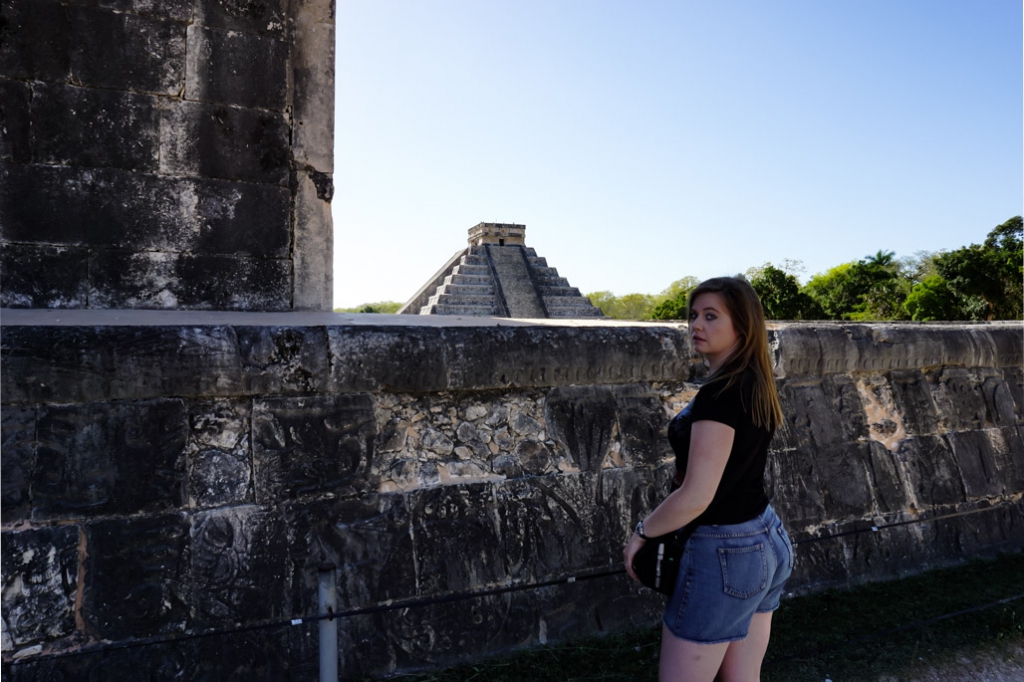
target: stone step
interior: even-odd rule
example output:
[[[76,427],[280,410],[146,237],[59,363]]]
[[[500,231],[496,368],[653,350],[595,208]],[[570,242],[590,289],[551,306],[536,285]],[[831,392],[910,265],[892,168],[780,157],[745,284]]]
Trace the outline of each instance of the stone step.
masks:
[[[532,268],[535,278],[558,278],[559,276],[556,268],[549,267],[543,266],[545,267],[536,267]]]
[[[532,255],[528,255],[528,260],[532,268],[544,268],[548,267],[547,263],[546,258],[542,257],[538,257],[534,254]]]
[[[496,311],[493,305],[489,306],[485,306],[479,305],[475,306],[469,305],[446,305],[441,304],[428,306],[429,312],[420,314],[451,315],[474,316],[495,316]]]
[[[548,285],[538,284],[537,288],[539,292],[546,301],[548,297],[566,296],[569,297],[579,297],[581,294],[578,288],[565,285]]]
[[[567,296],[555,295],[553,296],[543,296],[545,306],[549,308],[553,306],[558,307],[592,307],[588,299],[580,296],[565,295]]]
[[[481,255],[465,255],[460,261],[460,265],[484,266],[488,266],[488,262],[485,254]]]
[[[486,265],[465,265],[460,263],[454,267],[452,275],[453,274],[476,276],[490,276],[490,268]]]
[[[446,283],[438,289],[437,293],[443,293],[452,295],[467,296],[494,296],[494,286],[490,283],[480,284]]]
[[[563,277],[535,277],[538,287],[570,287],[567,279]]]
[[[555,307],[547,306],[548,313],[551,318],[561,318],[596,317],[604,317],[600,310],[594,306],[584,307]]]
[[[467,305],[472,306],[481,305],[494,306],[494,298],[493,294],[485,295],[453,295],[446,292],[442,292],[428,298],[428,304],[447,305],[457,305],[455,306]]]
[[[482,276],[458,274],[446,276],[442,286],[454,285],[465,286],[493,286],[493,279],[489,276]]]

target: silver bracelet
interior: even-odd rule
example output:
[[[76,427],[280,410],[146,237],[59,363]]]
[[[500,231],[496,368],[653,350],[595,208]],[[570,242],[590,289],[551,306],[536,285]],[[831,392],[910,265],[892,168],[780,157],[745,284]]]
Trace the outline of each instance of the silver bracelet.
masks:
[[[651,538],[644,534],[644,527],[643,520],[640,520],[637,524],[635,528],[635,533],[640,537],[645,540],[650,540]]]

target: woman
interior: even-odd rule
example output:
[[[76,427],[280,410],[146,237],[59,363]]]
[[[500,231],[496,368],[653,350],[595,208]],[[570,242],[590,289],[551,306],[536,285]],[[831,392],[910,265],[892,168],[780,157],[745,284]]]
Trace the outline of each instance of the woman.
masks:
[[[762,487],[769,443],[782,415],[773,377],[762,306],[750,284],[739,278],[716,278],[701,283],[689,296],[689,331],[695,350],[704,356],[710,367],[709,377],[690,404],[669,423],[669,439],[677,457],[676,489],[640,523],[624,549],[626,567],[633,579],[632,558],[647,538],[666,534],[690,524],[697,526],[686,545],[674,593],[669,598],[663,621],[659,676],[661,681],[710,682],[718,675],[722,682],[756,682],[770,636],[771,619],[793,565],[792,546]]]

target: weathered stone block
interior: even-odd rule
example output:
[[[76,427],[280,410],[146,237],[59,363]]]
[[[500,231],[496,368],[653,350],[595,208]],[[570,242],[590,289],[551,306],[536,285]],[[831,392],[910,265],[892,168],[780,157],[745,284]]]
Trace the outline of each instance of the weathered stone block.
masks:
[[[189,22],[192,17],[192,0],[160,0],[156,2],[152,0],[66,0],[66,4],[105,9],[123,13],[127,13],[182,22]]]
[[[70,60],[72,82],[81,85],[176,96],[183,88],[186,47],[186,26],[182,23],[89,8],[70,8],[69,13],[73,34]]]
[[[292,57],[293,93],[292,97],[294,130],[292,151],[297,163],[324,173],[332,173],[334,169],[334,104],[335,78],[334,74],[335,48],[334,1],[327,0],[316,3],[307,3],[295,24]]]
[[[939,421],[953,430],[968,430],[985,428],[987,420],[986,402],[980,386],[984,381],[978,370],[955,367],[945,367],[930,378],[937,384],[933,392],[933,399],[938,413],[942,415]]]
[[[4,326],[0,335],[0,353],[5,371],[0,372],[0,392],[8,403],[43,402],[58,403],[153,398],[167,395],[211,397],[240,394],[242,383],[236,336],[231,328],[219,327],[121,327],[65,328]]]
[[[877,441],[869,441],[866,445],[866,452],[871,488],[878,510],[883,513],[897,512],[908,508],[907,493],[903,484],[902,470],[895,458],[894,454]]]
[[[909,434],[918,435],[925,435],[937,433],[939,426],[939,415],[932,397],[931,384],[919,371],[901,371],[892,372],[890,378],[892,392],[897,408],[903,419],[904,427]]]
[[[189,587],[185,581],[185,565],[183,560],[188,543],[188,524],[179,514],[98,521],[85,526],[87,559],[85,564],[82,613],[87,627],[94,636],[105,639],[129,639],[182,631],[190,615],[185,596]]]
[[[845,401],[847,408],[856,407],[863,413],[859,398],[856,394],[856,388],[849,380],[837,382],[831,374],[820,383],[801,383],[785,382],[780,387],[780,398],[784,405],[784,418],[788,424],[782,431],[786,439],[785,444],[791,447],[825,447],[832,444],[845,442],[866,434],[862,423],[859,427],[846,423],[841,415],[840,409]]]
[[[874,503],[870,481],[871,467],[871,448],[869,443],[854,443],[838,443],[816,448],[814,458],[816,464],[818,481],[822,482],[827,481],[822,490],[822,498],[831,518],[859,518],[874,512]]]
[[[30,132],[30,109],[31,91],[28,84],[0,78],[0,161],[20,163],[28,163],[31,159]]]
[[[972,498],[997,496],[1024,490],[1024,472],[1018,471],[1012,458],[1011,443],[1006,440],[1003,431],[996,429],[955,432],[945,435],[957,463],[967,497]],[[1019,442],[1019,437],[1013,439]]]
[[[798,448],[791,450],[779,451],[770,453],[766,475],[770,480],[769,490],[774,490],[773,506],[779,515],[788,523],[791,530],[818,525],[822,519],[828,518],[823,495],[823,485],[820,479],[815,451],[810,448]]]
[[[69,59],[68,46],[71,28],[65,8],[57,0],[9,0],[4,2],[0,10],[3,23],[0,27],[0,75],[19,79],[61,82],[67,79],[69,72]]]
[[[325,329],[318,327],[235,327],[241,359],[246,392],[252,394],[314,393],[323,391],[328,382],[330,370],[328,363],[328,344]]]
[[[658,395],[649,392],[649,388],[638,386],[629,391],[615,390],[615,398],[620,440],[622,444],[623,464],[627,466],[658,465],[666,459],[675,457],[667,440],[667,426],[669,421]]]
[[[0,488],[2,495],[0,502],[0,512],[3,524],[13,524],[27,519],[30,511],[30,487],[31,473],[35,466],[35,443],[36,411],[34,407],[25,407],[3,406],[0,410],[0,433],[2,457],[0,461]]]
[[[196,23],[203,26],[241,32],[266,34],[282,39],[286,38],[289,25],[289,14],[287,10],[287,0],[195,0],[194,14]]]
[[[191,100],[263,109],[284,110],[288,102],[288,73],[289,44],[266,36],[208,29],[193,24],[188,30],[188,46],[185,97]]]
[[[159,116],[156,100],[150,96],[107,90],[56,85],[36,84],[33,88],[31,111],[33,160],[44,165],[109,166],[143,171],[156,170],[158,164],[159,144],[158,130]]]
[[[39,411],[36,462],[32,474],[33,519],[54,519],[119,513],[131,514],[143,511],[161,511],[180,506],[183,502],[184,457],[187,434],[187,419],[182,402],[173,398],[131,403],[94,403],[44,407]]]
[[[287,542],[283,520],[278,512],[258,507],[246,506],[197,513],[193,518],[189,545],[188,568],[189,603],[197,624],[209,627],[223,622],[242,622],[279,618],[287,616],[286,581]]]
[[[40,166],[15,167],[5,164],[0,167],[0,234],[6,241],[65,245],[88,245],[129,250],[165,250],[196,254],[230,254],[287,258],[290,244],[289,227],[290,199],[288,189],[216,180],[169,178],[115,169],[86,169]]]
[[[76,308],[85,307],[87,302],[88,253],[85,249],[14,244],[4,244],[0,253],[0,306],[14,308]]]
[[[339,395],[256,400],[253,409],[253,443],[256,501],[262,503],[271,503],[300,496],[332,494],[346,497],[376,489],[376,482],[371,480],[370,472],[374,456],[373,444],[376,430],[372,399],[366,395]]]
[[[417,579],[417,591],[420,596],[425,596],[464,592],[502,583],[508,574],[498,528],[491,516],[478,514],[478,510],[491,506],[492,492],[490,486],[485,484],[473,484],[461,486],[447,486],[416,491],[409,496],[409,502]]]
[[[333,290],[333,221],[330,204],[333,193],[333,182],[331,176],[314,171],[295,173],[296,186],[294,220],[294,240],[293,257],[295,277],[294,306],[296,310],[332,310]]]
[[[223,400],[194,402],[188,405],[189,431],[188,448],[188,501],[190,507],[211,507],[252,502],[252,459],[250,443],[251,423],[251,400]]]
[[[100,252],[90,259],[90,308],[156,308],[282,311],[290,308],[291,269],[289,260],[244,258],[224,256],[195,256],[173,253],[147,252],[143,253]]]
[[[72,526],[64,526],[3,533],[2,549],[3,617],[4,626],[3,645],[5,652],[34,642],[51,640],[69,635],[74,629],[74,607],[77,590],[79,528]]]
[[[556,388],[549,392],[546,403],[545,416],[553,438],[562,444],[574,463],[582,471],[594,472],[600,469],[608,452],[611,441],[612,429],[616,419],[616,406],[614,397],[607,387],[571,386]]]
[[[339,591],[339,609],[360,608],[392,600],[414,597],[417,580],[417,563],[409,530],[409,514],[404,496],[371,494],[348,500],[321,500],[305,504],[300,503],[288,504],[285,508],[289,540],[288,553],[293,567],[291,593],[292,608],[295,613],[312,613],[317,611],[319,568],[329,564],[336,566]]]
[[[385,387],[394,392],[414,392],[446,389],[447,384],[447,369],[444,355],[437,350],[443,347],[443,330],[422,328],[413,333],[409,330],[383,327],[359,328],[329,327],[327,331],[330,348],[330,391],[377,391]],[[398,356],[407,360],[400,364],[393,361]]]
[[[164,110],[161,125],[161,170],[166,173],[190,175],[284,185],[289,181],[289,125],[283,114],[217,105],[181,102]]]
[[[1001,376],[986,377],[981,387],[981,391],[984,397],[986,411],[985,416],[985,423],[1001,427],[1015,426],[1017,422],[1016,406],[1010,382]]]
[[[941,436],[926,436],[903,440],[896,455],[902,462],[916,499],[910,501],[918,508],[954,504],[965,501],[966,497],[964,482],[957,462],[945,439]]]

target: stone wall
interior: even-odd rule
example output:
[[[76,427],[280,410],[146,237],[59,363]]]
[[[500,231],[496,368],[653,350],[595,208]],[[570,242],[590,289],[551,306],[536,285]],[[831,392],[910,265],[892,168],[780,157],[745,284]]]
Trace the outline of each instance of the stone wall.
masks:
[[[674,325],[544,324],[483,320],[444,327],[406,316],[285,316],[135,312],[97,320],[97,313],[6,311],[2,333],[3,674],[13,680],[126,679],[146,670],[154,678],[316,680],[316,624],[239,631],[239,627],[315,613],[318,566],[338,564],[342,610],[413,598],[429,600],[618,569],[624,540],[636,519],[663,496],[673,468],[664,435],[668,419],[694,394],[702,373],[682,328]],[[776,507],[799,543],[793,592],[898,576],[1024,545],[1024,482],[1022,328],[1018,323],[968,326],[785,324],[771,332],[787,423],[774,441],[769,476]],[[614,576],[412,607],[342,620],[340,636],[345,675],[389,672],[442,663],[556,639],[656,622],[661,598]]]
[[[334,7],[331,0],[292,3],[282,0],[4,0],[0,10],[0,306],[24,308],[144,308],[280,310],[331,309],[332,227]]]

